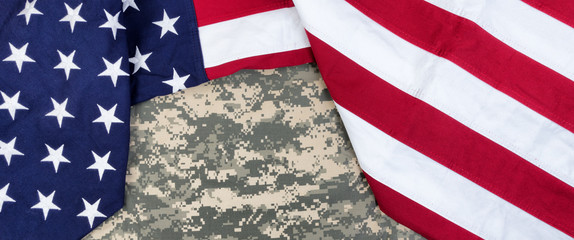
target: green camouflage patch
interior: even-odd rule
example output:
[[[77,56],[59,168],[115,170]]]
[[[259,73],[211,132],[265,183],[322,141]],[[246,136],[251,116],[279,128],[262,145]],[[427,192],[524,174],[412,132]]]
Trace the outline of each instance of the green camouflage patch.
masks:
[[[159,97],[132,108],[130,156],[128,166],[125,207],[93,231],[86,239],[322,239],[422,239],[419,235],[390,219],[379,210],[369,187],[361,172],[340,118],[315,65],[293,67],[270,70],[247,70],[171,95]]]

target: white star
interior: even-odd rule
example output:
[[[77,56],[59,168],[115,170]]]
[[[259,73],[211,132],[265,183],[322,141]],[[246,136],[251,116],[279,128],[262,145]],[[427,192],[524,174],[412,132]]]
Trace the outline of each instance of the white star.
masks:
[[[4,102],[1,106],[0,104],[0,109],[7,109],[14,121],[15,117],[16,110],[28,110],[28,108],[24,106],[19,103],[18,102],[20,92],[18,92],[14,95],[12,97],[8,97],[4,92],[0,91],[0,93],[4,101]]]
[[[174,18],[169,18],[164,8],[164,11],[163,18],[161,21],[157,21],[153,22],[154,24],[159,26],[162,28],[161,33],[160,40],[168,31],[178,35],[178,34],[175,28],[174,29],[174,25],[179,18],[179,16]]]
[[[112,123],[122,123],[124,122],[114,116],[116,110],[117,104],[108,110],[106,110],[98,104],[99,105],[97,105],[101,114],[101,116],[93,121],[93,123],[99,122],[105,124],[106,129],[109,135]]]
[[[73,59],[76,51],[74,50],[71,54],[67,56],[62,53],[58,50],[57,51],[58,53],[61,60],[61,61],[58,65],[53,68],[56,69],[64,69],[66,76],[66,80],[68,80],[71,68],[72,69],[80,69],[77,65],[73,63]]]
[[[79,15],[79,13],[83,3],[81,3],[74,9],[73,9],[66,3],[64,3],[67,11],[67,15],[60,20],[58,21],[63,22],[69,22],[71,30],[72,34],[73,33],[76,22],[86,22],[86,20]]]
[[[130,58],[129,57],[129,62],[134,64],[134,69],[133,73],[136,73],[141,67],[149,72],[150,70],[145,61],[149,58],[152,53],[152,52],[142,55],[140,52],[138,47],[136,45],[136,52],[134,57]]]
[[[138,11],[140,11],[138,7],[135,2],[135,0],[122,0],[123,4],[123,12],[125,12],[129,6],[130,7],[131,7],[137,10]]]
[[[190,75],[189,74],[185,76],[181,77],[178,74],[175,69],[174,67],[173,69],[173,76],[171,80],[167,80],[162,82],[169,85],[173,87],[172,88],[173,93],[186,88],[185,83],[187,79],[188,79]]]
[[[36,5],[37,0],[33,0],[30,2],[26,1],[25,8],[16,16],[19,16],[24,15],[26,20],[26,25],[28,25],[31,15],[35,14],[42,15],[43,15],[42,13],[35,8],[35,3]]]
[[[0,141],[0,155],[4,155],[5,158],[7,162],[8,167],[9,166],[11,162],[11,157],[14,156],[23,156],[24,154],[14,148],[16,139],[16,137],[9,142],[7,143]]]
[[[111,79],[113,83],[114,87],[116,87],[117,79],[118,81],[118,76],[128,76],[130,75],[122,70],[121,69],[121,62],[123,57],[120,57],[116,62],[112,64],[104,58],[102,58],[106,66],[106,70],[99,74],[98,76],[109,76]]]
[[[63,154],[64,144],[63,144],[56,150],[52,149],[49,145],[45,144],[49,152],[48,156],[41,160],[41,162],[52,162],[56,173],[57,173],[59,166],[60,163],[70,163],[70,161],[63,156]]]
[[[2,207],[5,202],[15,202],[15,200],[14,200],[7,195],[7,192],[10,184],[9,183],[6,185],[1,189],[0,190],[0,212],[2,211]]]
[[[56,117],[60,128],[62,127],[62,124],[63,118],[67,117],[69,118],[73,118],[75,117],[65,110],[67,103],[68,99],[66,98],[61,104],[52,98],[51,98],[53,106],[54,106],[54,110],[45,115],[47,116],[51,116]]]
[[[105,170],[111,170],[115,171],[116,169],[111,166],[108,162],[111,151],[106,154],[106,155],[102,157],[98,156],[95,152],[91,151],[95,159],[95,163],[88,167],[87,169],[91,169],[98,170],[100,180],[101,182]]]
[[[104,10],[106,15],[107,21],[106,23],[105,23],[98,27],[101,28],[110,28],[112,31],[114,39],[116,39],[117,30],[120,29],[121,29],[125,30],[126,28],[119,23],[119,16],[120,12],[119,11],[113,16],[110,14],[105,10]]]
[[[11,61],[15,62],[19,72],[20,73],[24,62],[34,62],[36,61],[32,59],[26,55],[27,47],[28,47],[28,43],[27,43],[20,48],[19,49],[15,47],[10,43],[9,42],[10,49],[12,54],[3,60],[4,61]]]
[[[49,212],[51,210],[62,210],[52,202],[55,194],[55,190],[47,197],[42,194],[39,190],[37,190],[39,198],[39,203],[30,208],[33,209],[42,209],[44,216],[44,220],[46,220]]]
[[[106,216],[97,210],[101,199],[99,199],[93,204],[88,203],[83,197],[82,199],[84,204],[85,210],[78,214],[77,216],[80,217],[87,217],[91,228],[93,227],[93,222],[96,217],[102,217],[104,218],[108,216]]]

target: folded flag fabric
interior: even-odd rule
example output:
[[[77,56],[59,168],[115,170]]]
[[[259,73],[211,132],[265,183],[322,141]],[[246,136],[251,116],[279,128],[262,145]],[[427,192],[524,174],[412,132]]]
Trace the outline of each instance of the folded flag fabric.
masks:
[[[228,0],[162,1],[116,0],[92,2],[48,0],[7,0],[0,8],[1,27],[0,32],[0,94],[0,160],[6,160],[0,167],[0,239],[79,239],[122,206],[129,131],[129,106],[156,96],[167,94],[246,68],[270,68],[300,64],[316,60],[345,124],[360,163],[382,210],[393,218],[429,238],[450,239],[569,239],[574,237],[574,56],[573,3],[563,0],[536,1],[532,0],[479,0],[457,1],[435,0],[298,0],[294,1],[264,0],[232,1]]]
[[[265,69],[297,65],[313,61],[313,55],[306,35],[300,19],[292,1],[280,0],[253,0],[245,1],[223,0],[212,1],[198,0],[194,1],[196,9],[199,32],[204,64],[208,78],[213,79],[228,75],[242,69]]]

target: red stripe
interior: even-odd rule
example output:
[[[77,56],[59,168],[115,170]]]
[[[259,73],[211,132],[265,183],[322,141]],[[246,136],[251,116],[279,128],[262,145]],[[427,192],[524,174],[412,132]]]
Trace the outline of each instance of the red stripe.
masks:
[[[542,1],[538,0],[522,0],[522,1],[562,22],[574,28],[574,1],[570,0],[546,0]]]
[[[574,237],[574,188],[547,173],[508,150],[474,131],[424,102],[401,91],[360,66],[315,37],[309,36],[320,69],[333,99],[339,104],[387,134],[412,148],[436,161],[552,226]]]
[[[225,21],[250,15],[294,6],[291,0],[193,0],[197,18],[198,25],[199,27],[219,22]]]
[[[565,77],[511,48],[492,36],[473,22],[455,15],[426,2],[417,0],[347,0],[354,6],[375,21],[402,38],[417,46],[438,56],[445,58],[458,65],[488,84],[513,98],[574,133],[574,83]]]
[[[314,58],[310,48],[303,48],[300,49],[277,53],[268,54],[241,59],[237,60],[213,67],[207,68],[206,72],[209,79],[213,79],[229,75],[242,69],[267,69],[291,66],[314,62]]]
[[[379,182],[364,172],[364,174],[378,202],[379,208],[390,217],[429,239],[433,239],[458,240],[462,239],[469,240],[481,238],[461,227],[410,199]]]

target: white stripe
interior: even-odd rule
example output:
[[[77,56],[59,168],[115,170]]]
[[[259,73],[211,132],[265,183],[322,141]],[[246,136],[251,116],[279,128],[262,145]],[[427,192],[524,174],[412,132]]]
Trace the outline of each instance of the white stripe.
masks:
[[[482,238],[491,239],[570,239],[570,237],[548,225],[449,169],[394,139],[339,105],[336,106],[343,120],[359,162],[364,171],[376,180],[456,224]]]
[[[384,28],[342,0],[316,0],[314,1],[297,1],[297,7],[308,31],[374,74],[405,92],[429,104],[477,132],[518,155],[568,184],[574,187],[574,134],[485,83],[451,62],[430,53],[413,45]]]
[[[474,22],[489,33],[501,41],[531,58],[574,81],[574,29],[519,0],[465,0],[461,1],[443,0],[426,0],[429,2],[445,10]]]
[[[204,64],[206,68],[212,67],[236,60],[250,57],[294,50],[305,48],[310,46],[303,27],[295,9],[291,7],[251,15],[235,19],[199,27],[199,36],[204,60]]]

